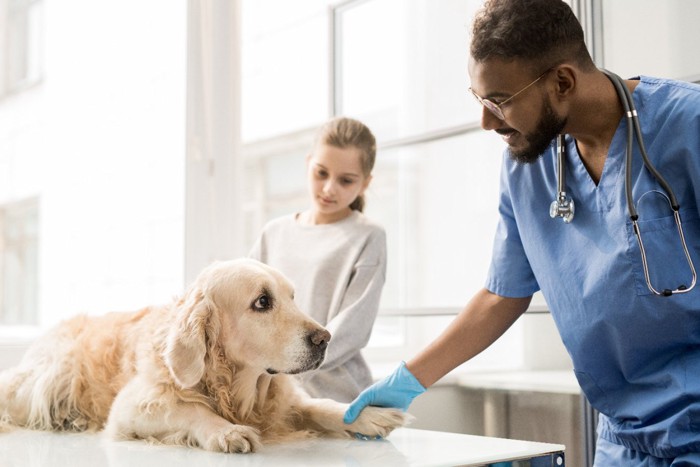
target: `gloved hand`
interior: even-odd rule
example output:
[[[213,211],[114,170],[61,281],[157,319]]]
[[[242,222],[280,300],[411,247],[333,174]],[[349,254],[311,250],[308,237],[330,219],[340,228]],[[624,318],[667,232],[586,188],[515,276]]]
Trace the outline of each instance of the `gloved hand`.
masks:
[[[426,391],[426,389],[407,368],[405,362],[401,362],[400,366],[389,376],[366,389],[351,403],[344,416],[344,423],[349,424],[354,422],[365,407],[369,405],[375,406],[399,408],[406,411],[414,398]]]

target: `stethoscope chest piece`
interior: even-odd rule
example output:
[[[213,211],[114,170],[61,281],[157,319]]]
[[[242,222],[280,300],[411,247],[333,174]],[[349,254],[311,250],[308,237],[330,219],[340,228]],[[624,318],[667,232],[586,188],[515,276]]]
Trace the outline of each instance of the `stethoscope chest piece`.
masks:
[[[558,193],[556,198],[550,205],[550,217],[555,218],[559,217],[563,219],[564,223],[569,223],[573,220],[575,213],[575,207],[573,198],[565,193],[565,158],[564,135],[559,135],[557,139],[557,157]]]
[[[573,220],[575,213],[575,207],[574,200],[564,192],[560,192],[557,198],[550,205],[550,217],[554,218],[561,217],[565,223],[569,223]]]

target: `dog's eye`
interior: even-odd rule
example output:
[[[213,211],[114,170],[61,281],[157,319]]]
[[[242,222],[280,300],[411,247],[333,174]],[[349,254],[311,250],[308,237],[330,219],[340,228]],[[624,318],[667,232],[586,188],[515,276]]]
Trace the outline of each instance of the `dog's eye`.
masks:
[[[263,294],[256,299],[252,305],[252,308],[256,311],[266,311],[272,308],[272,301],[271,297],[266,294]]]

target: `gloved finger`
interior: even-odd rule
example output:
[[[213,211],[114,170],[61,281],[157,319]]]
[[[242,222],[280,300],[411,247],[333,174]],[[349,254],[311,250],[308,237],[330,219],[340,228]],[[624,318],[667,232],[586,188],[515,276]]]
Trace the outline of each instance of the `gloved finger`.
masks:
[[[343,419],[344,423],[349,424],[353,423],[357,418],[362,410],[367,404],[359,397],[352,402],[346,411]]]

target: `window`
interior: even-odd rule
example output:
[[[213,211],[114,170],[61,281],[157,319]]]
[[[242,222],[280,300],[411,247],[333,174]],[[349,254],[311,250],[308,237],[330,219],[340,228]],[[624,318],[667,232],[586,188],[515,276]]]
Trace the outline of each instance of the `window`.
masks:
[[[0,14],[0,30],[6,31],[4,39],[0,39],[0,44],[4,46],[0,52],[0,67],[2,74],[0,88],[0,96],[17,92],[36,83],[41,79],[43,54],[42,45],[43,23],[43,0],[0,0],[0,8],[4,7],[5,15]],[[3,16],[5,20],[4,26],[2,22]]]
[[[368,193],[367,214],[385,224],[389,253],[387,281],[382,298],[382,315],[377,321],[367,354],[375,361],[409,356],[437,336],[453,317],[437,315],[456,313],[483,284],[490,260],[490,248],[497,221],[498,176],[503,146],[497,135],[485,132],[479,126],[481,109],[468,94],[467,59],[471,18],[482,1],[374,0],[348,2],[335,9],[334,113],[353,116],[367,123],[377,136],[380,145],[374,181]],[[520,365],[520,353],[510,351],[520,343],[518,326],[470,366],[503,367]]]
[[[243,95],[274,94],[289,81],[276,72],[280,64],[270,55],[264,63],[277,78],[275,87],[253,79],[246,56],[263,57],[266,50],[294,42],[282,34],[294,24],[333,23],[333,29],[307,29],[302,35],[315,42],[333,45],[333,54],[315,58],[331,70],[334,114],[353,116],[367,123],[378,138],[379,151],[374,180],[367,195],[367,215],[381,220],[387,229],[390,261],[388,281],[383,296],[382,308],[461,306],[470,292],[482,286],[488,262],[488,252],[496,222],[497,171],[500,166],[501,144],[497,137],[478,128],[480,108],[468,94],[467,51],[469,23],[480,1],[374,0],[345,2],[322,11],[326,18],[322,21],[318,18],[319,2],[306,2],[307,13],[297,12],[295,19],[277,20],[271,17],[265,40],[255,34],[264,34],[254,26],[258,12],[252,1],[243,3],[244,42]],[[256,225],[248,229],[248,240],[251,244],[264,222],[278,215],[307,206],[303,160],[312,143],[316,128],[327,118],[319,104],[315,117],[302,126],[297,118],[287,115],[288,124],[297,126],[292,133],[279,130],[274,120],[261,120],[257,135],[275,135],[246,145],[248,219]],[[296,91],[313,105],[319,95],[325,95],[327,86],[299,86]],[[276,108],[296,108],[303,114],[306,110],[295,104],[299,96],[280,96]],[[243,103],[243,121],[256,120],[256,113]],[[468,245],[457,253],[443,250],[440,245]],[[463,203],[474,192],[481,193],[475,203]]]
[[[334,20],[335,30],[335,113],[355,116],[368,124],[383,143],[430,132],[441,131],[478,121],[481,110],[467,91],[469,84],[467,69],[469,30],[474,13],[482,1],[444,0],[437,2],[426,0],[373,0],[348,2],[335,10]],[[481,132],[477,125],[472,125],[471,130]]]
[[[242,121],[242,138],[245,143],[293,132],[317,125],[328,116],[328,6],[331,0],[267,0],[263,1],[243,0],[242,43],[242,112],[245,117]]]
[[[460,307],[483,285],[490,261],[490,249],[497,222],[498,181],[501,159],[502,143],[497,135],[481,131],[470,131],[462,134],[421,143],[389,148],[380,151],[374,175],[376,184],[371,185],[367,197],[367,215],[382,222],[386,228],[389,251],[388,275],[382,302],[383,308],[429,308]]]
[[[0,197],[2,249],[0,291],[1,325],[13,325],[0,332],[15,335],[16,324],[35,324],[41,329],[78,313],[98,314],[118,310],[135,310],[150,304],[166,303],[183,291],[185,204],[187,2],[183,0],[100,2],[56,2],[56,8],[42,8],[47,2],[23,0],[0,0],[0,68],[6,85],[8,75],[22,92],[0,101]],[[12,74],[7,73],[9,37],[27,53],[26,60],[13,59]],[[46,43],[46,67],[39,82],[37,54]],[[43,15],[51,27],[41,31],[36,27]]]
[[[251,244],[266,220],[306,206],[304,179],[299,173],[317,127],[326,119],[326,113],[351,116],[366,122],[378,138],[379,150],[374,179],[367,194],[367,215],[384,223],[388,234],[389,270],[382,300],[383,318],[376,323],[372,344],[376,348],[396,345],[398,332],[402,343],[415,349],[412,335],[429,334],[427,320],[420,331],[396,315],[446,314],[456,312],[483,283],[490,258],[492,239],[497,220],[498,173],[503,145],[498,136],[479,127],[480,107],[468,94],[469,78],[467,72],[469,34],[473,15],[483,2],[479,0],[354,0],[331,2],[329,13],[322,13],[320,3],[306,2],[307,13],[284,19],[290,26],[283,29],[293,35],[290,25],[314,18],[319,27],[305,30],[306,38],[328,47],[329,55],[321,57],[319,47],[313,59],[310,48],[293,47],[296,56],[323,62],[329,71],[321,73],[315,64],[295,93],[278,93],[289,81],[276,60],[262,58],[264,49],[291,50],[286,44],[275,44],[284,37],[270,28],[251,38],[244,33],[247,54],[259,58],[257,73],[275,75],[274,82],[253,80],[244,58],[244,95],[268,95],[275,103],[257,109],[283,108],[288,123],[276,124],[275,117],[257,119],[256,138],[245,139],[248,239]],[[687,45],[697,43],[700,37],[690,22],[699,15],[687,14],[700,7],[694,0],[674,0],[667,2],[590,0],[569,2],[580,17],[596,62],[626,76],[647,73],[679,78],[700,77],[700,63],[688,51]],[[645,31],[642,45],[630,41],[630,27]],[[538,309],[547,306],[539,293],[532,304]],[[268,8],[269,25],[283,24],[272,18],[278,13]],[[328,14],[329,31],[321,31],[322,15]],[[245,123],[251,110],[244,105],[242,118]],[[330,93],[329,108],[324,107],[323,96]],[[244,0],[244,21],[248,21],[245,6],[255,1]],[[328,86],[318,78],[328,76]],[[665,18],[659,27],[658,16]]]
[[[38,205],[37,198],[0,206],[0,325],[37,325],[38,309]]]
[[[278,96],[274,106],[284,113],[292,109],[302,115],[288,114],[286,125],[277,125],[275,117],[259,119],[244,102],[242,116],[244,124],[251,117],[260,127],[256,132],[259,138],[245,137],[246,181],[247,240],[250,246],[267,220],[308,206],[303,163],[318,126],[331,114],[352,116],[366,122],[376,135],[379,147],[373,182],[367,193],[367,216],[380,221],[387,230],[389,254],[388,273],[381,306],[384,316],[377,320],[368,353],[374,361],[407,357],[410,349],[417,349],[444,327],[450,316],[436,319],[437,314],[454,314],[483,283],[490,258],[490,246],[497,219],[496,201],[502,143],[496,135],[482,131],[478,123],[481,109],[468,94],[467,53],[469,25],[481,1],[447,0],[433,2],[426,0],[362,0],[331,4],[322,22],[312,8],[305,16],[297,11],[298,20],[331,24],[331,29],[306,29],[304,36],[320,44],[329,44],[331,54],[308,59],[324,62],[331,85],[319,83],[313,71],[305,75],[312,84],[298,85],[295,95],[280,95],[278,88],[287,86],[287,75],[282,73],[274,56],[259,64],[276,78],[275,85],[252,78],[254,72],[262,75],[264,69],[247,70],[246,53],[261,61],[266,49],[288,50],[288,44],[278,44],[285,36],[268,28],[265,40],[252,34],[253,28],[244,29],[243,96]],[[243,1],[243,25],[253,23],[255,10],[245,8],[250,2]],[[500,355],[518,341],[517,331],[496,353]],[[512,365],[511,358],[487,357],[489,365],[497,361]],[[330,110],[320,100],[331,88]],[[430,318],[403,318],[403,314],[434,315]],[[298,104],[301,95],[315,113]],[[309,48],[294,52],[308,57]],[[291,30],[281,22],[278,27],[284,31]],[[279,24],[273,17],[266,24]]]

